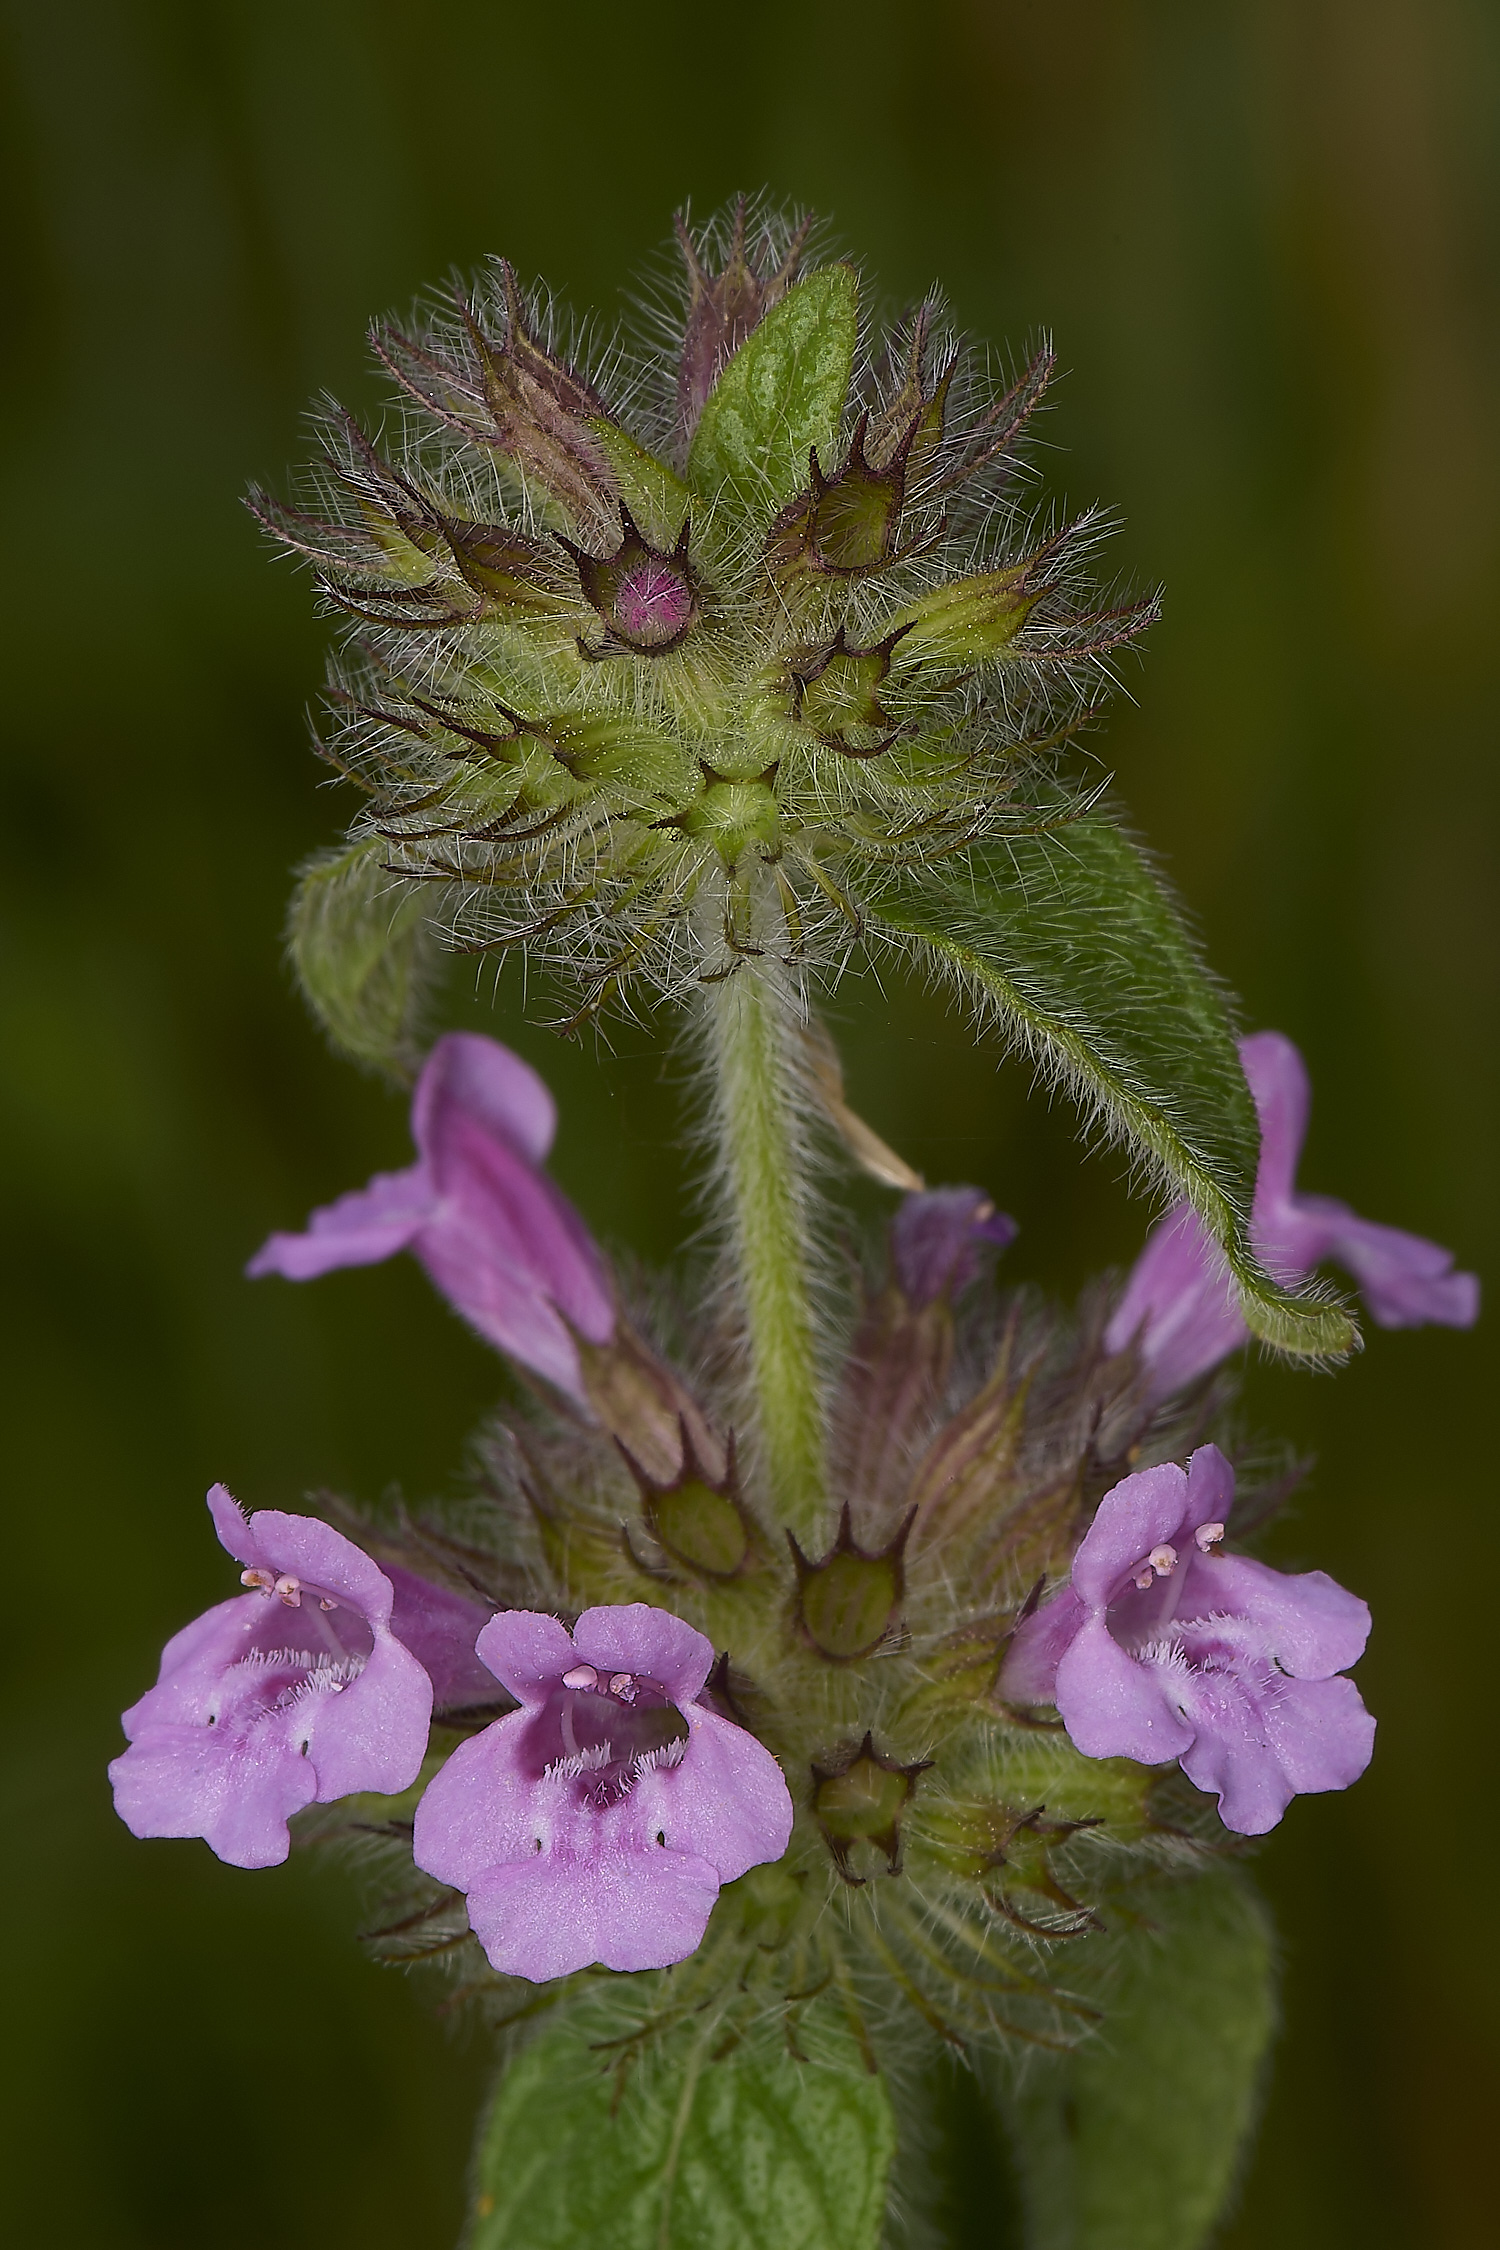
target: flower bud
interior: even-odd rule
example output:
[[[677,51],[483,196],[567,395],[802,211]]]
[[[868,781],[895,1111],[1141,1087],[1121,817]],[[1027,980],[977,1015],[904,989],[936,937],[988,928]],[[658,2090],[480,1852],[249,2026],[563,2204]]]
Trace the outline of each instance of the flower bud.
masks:
[[[1040,590],[1027,592],[1029,562],[955,580],[936,588],[904,612],[893,637],[902,638],[901,662],[905,665],[922,663],[971,667],[1003,653],[1012,642],[1040,597]]]
[[[656,1481],[622,1443],[621,1450],[640,1491],[643,1514],[651,1534],[669,1556],[704,1578],[729,1580],[755,1567],[760,1545],[741,1497],[732,1434],[722,1475],[715,1477],[702,1464],[685,1420],[681,1430],[682,1449],[681,1466],[671,1483]]]
[[[866,1552],[853,1541],[850,1507],[843,1506],[835,1545],[819,1563],[810,1562],[789,1532],[788,1537],[797,1570],[796,1618],[808,1642],[829,1661],[846,1663],[872,1653],[889,1632],[899,1613],[905,1585],[903,1555],[912,1520],[909,1514],[887,1546],[878,1552]]]
[[[874,757],[896,740],[891,719],[879,700],[879,689],[891,670],[893,649],[912,627],[901,625],[879,642],[865,648],[850,645],[842,625],[827,646],[793,658],[788,666],[797,721],[821,742],[856,758]],[[873,732],[885,738],[872,743],[862,739]]]
[[[585,596],[597,612],[604,627],[604,642],[583,652],[594,657],[624,651],[659,656],[680,645],[699,617],[698,580],[688,561],[689,524],[685,520],[671,553],[656,548],[642,535],[623,500],[619,502],[621,538],[613,554],[598,559],[559,535],[558,540],[575,561]]]
[[[919,423],[912,418],[886,461],[876,468],[868,454],[870,419],[867,411],[857,421],[844,465],[831,477],[824,476],[815,450],[809,453],[809,484],[782,509],[766,540],[766,562],[783,576],[801,572],[852,578],[881,570],[896,558],[896,537],[904,501],[907,454]]]
[[[885,1855],[890,1873],[900,1870],[900,1821],[920,1775],[932,1765],[930,1759],[904,1764],[877,1751],[868,1731],[858,1749],[827,1766],[811,1764],[814,1785],[813,1812],[840,1874],[852,1885],[865,1881],[852,1870],[851,1853],[856,1842],[867,1841]]]
[[[949,1801],[927,1813],[923,1831],[936,1856],[957,1875],[984,1884],[989,1899],[1010,1922],[1031,1934],[1050,1938],[1082,1934],[1085,1929],[1098,1926],[1096,1915],[1064,1889],[1051,1866],[1051,1849],[1081,1830],[1101,1825],[1102,1815],[1076,1820],[1046,1819],[1043,1805],[1022,1814],[999,1802]],[[1038,1923],[1019,1910],[1006,1894],[1013,1889],[1033,1893],[1073,1919],[1066,1925]]]

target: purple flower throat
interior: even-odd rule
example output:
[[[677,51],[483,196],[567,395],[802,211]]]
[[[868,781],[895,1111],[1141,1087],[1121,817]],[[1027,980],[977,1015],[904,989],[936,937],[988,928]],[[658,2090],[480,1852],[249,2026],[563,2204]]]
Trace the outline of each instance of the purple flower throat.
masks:
[[[521,1740],[519,1760],[529,1780],[577,1780],[577,1802],[602,1809],[622,1801],[643,1773],[681,1765],[690,1731],[688,1723],[662,1683],[639,1673],[601,1671],[586,1663],[569,1670],[540,1706]]]
[[[251,1567],[241,1572],[241,1584],[265,1597],[264,1617],[251,1628],[247,1651],[223,1673],[206,1722],[244,1737],[261,1723],[290,1710],[306,1696],[339,1692],[363,1673],[374,1646],[374,1633],[361,1613],[290,1572],[276,1576],[269,1570]]]

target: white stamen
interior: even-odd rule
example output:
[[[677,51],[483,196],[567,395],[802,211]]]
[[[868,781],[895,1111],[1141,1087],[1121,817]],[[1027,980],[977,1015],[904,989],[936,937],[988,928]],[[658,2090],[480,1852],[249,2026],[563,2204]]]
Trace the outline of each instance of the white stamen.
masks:
[[[1226,1526],[1220,1522],[1210,1522],[1197,1527],[1194,1534],[1195,1542],[1200,1552],[1207,1555],[1211,1548],[1224,1539]]]
[[[276,1579],[273,1590],[285,1606],[296,1608],[301,1606],[301,1592],[299,1579],[294,1574],[284,1574]]]
[[[1148,1562],[1135,1573],[1133,1582],[1138,1590],[1146,1591],[1154,1584],[1154,1573]]]
[[[670,1770],[682,1764],[686,1754],[687,1744],[685,1738],[675,1738],[657,1749],[640,1754],[636,1761],[637,1770],[642,1774],[657,1770]]]
[[[633,1702],[636,1698],[633,1675],[627,1672],[620,1672],[611,1676],[608,1685],[610,1694],[625,1702]]]
[[[582,1664],[575,1667],[563,1675],[562,1684],[566,1689],[578,1691],[595,1689],[598,1683],[598,1673],[592,1665]]]
[[[245,1568],[241,1574],[241,1582],[245,1587],[271,1592],[274,1582],[272,1575],[269,1571],[257,1568]]]
[[[601,1772],[615,1760],[613,1746],[606,1741],[550,1762],[544,1767],[543,1778],[553,1780],[578,1778],[586,1774]]]
[[[1163,1543],[1152,1550],[1148,1558],[1151,1569],[1160,1577],[1169,1577],[1176,1568],[1178,1557],[1176,1549],[1168,1543]]]

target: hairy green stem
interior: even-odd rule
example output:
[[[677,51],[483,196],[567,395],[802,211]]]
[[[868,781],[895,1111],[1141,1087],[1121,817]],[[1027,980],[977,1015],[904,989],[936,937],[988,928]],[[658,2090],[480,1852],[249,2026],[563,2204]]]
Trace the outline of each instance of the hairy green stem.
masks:
[[[732,974],[705,990],[715,1082],[713,1100],[721,1189],[727,1192],[730,1261],[745,1332],[760,1457],[779,1520],[805,1535],[816,1530],[825,1500],[823,1399],[810,1267],[813,1221],[799,1089],[798,1010],[783,969],[771,959],[743,957]]]

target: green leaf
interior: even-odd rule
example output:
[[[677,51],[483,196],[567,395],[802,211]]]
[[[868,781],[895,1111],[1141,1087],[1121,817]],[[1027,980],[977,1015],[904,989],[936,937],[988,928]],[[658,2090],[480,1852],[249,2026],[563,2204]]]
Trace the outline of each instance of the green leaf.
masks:
[[[615,2068],[619,2054],[590,2047],[608,2020],[584,2009],[539,2034],[505,2072],[481,2131],[468,2250],[737,2250],[875,2250],[881,2232],[894,2131],[885,2085],[865,2068],[851,2034],[828,2024],[806,2063],[768,2045],[715,2058],[723,2024],[692,2017],[651,2060],[637,2064],[620,2093]]]
[[[1098,808],[1042,832],[991,840],[961,860],[895,882],[863,900],[869,924],[930,966],[946,968],[1044,1074],[1064,1082],[1085,1112],[1131,1148],[1169,1189],[1191,1202],[1224,1249],[1250,1329],[1281,1351],[1326,1358],[1341,1356],[1358,1346],[1358,1330],[1349,1314],[1320,1284],[1296,1294],[1279,1287],[1258,1264],[1246,1235],[1259,1148],[1258,1126],[1221,992],[1204,967],[1172,901],[1145,856],[1109,815]]]
[[[423,887],[394,878],[381,867],[388,847],[377,838],[317,858],[303,869],[288,914],[288,948],[304,994],[337,1047],[359,1062],[375,1064],[398,1077],[408,1077],[415,1064],[418,1021],[436,973],[437,943],[425,920],[431,906]]]
[[[590,420],[589,427],[607,459],[621,496],[642,533],[661,548],[669,549],[674,545],[690,510],[690,491],[668,466],[639,444],[617,424],[603,417]]]
[[[1115,1948],[1103,2027],[1097,2037],[1067,2057],[1027,2058],[1001,2095],[1026,2208],[1028,2250],[1199,2250],[1224,2208],[1254,2124],[1262,2069],[1276,2019],[1273,1933],[1265,1909],[1240,1871],[1230,1868],[1140,1898],[1143,1920]]]
[[[688,466],[689,483],[708,499],[724,495],[757,515],[771,516],[807,479],[809,449],[828,447],[837,433],[851,379],[858,335],[857,282],[853,269],[841,264],[819,269],[794,286],[768,313],[720,373],[709,394],[695,433]]]

